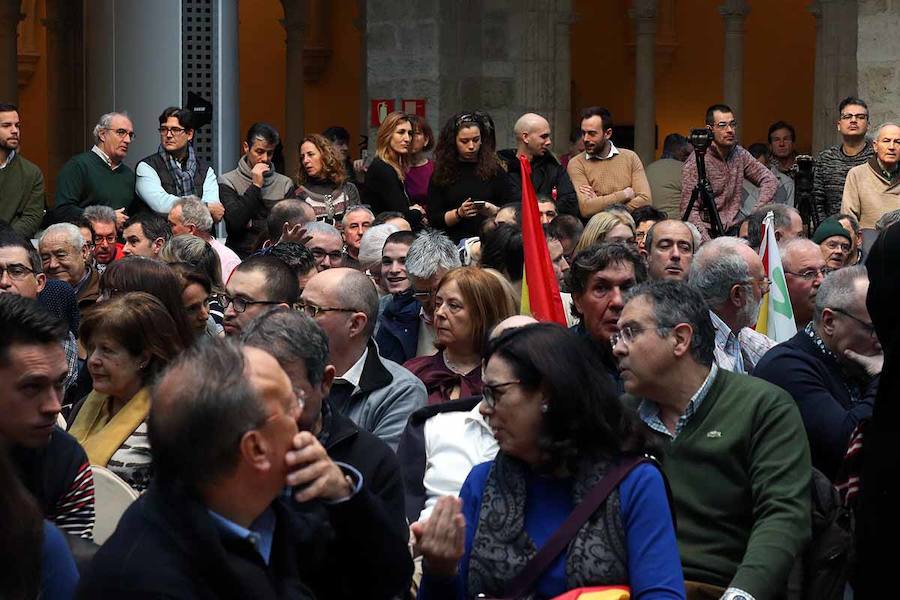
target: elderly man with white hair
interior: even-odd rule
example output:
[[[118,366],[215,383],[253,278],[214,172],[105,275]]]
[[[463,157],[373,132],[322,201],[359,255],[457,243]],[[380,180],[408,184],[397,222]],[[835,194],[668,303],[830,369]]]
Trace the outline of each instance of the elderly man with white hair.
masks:
[[[47,278],[59,280],[69,284],[76,290],[79,308],[83,308],[95,302],[100,295],[99,284],[100,274],[91,266],[89,260],[91,254],[78,226],[68,223],[59,223],[50,226],[42,233],[38,241],[38,246],[43,270]]]
[[[344,262],[343,266],[353,268],[360,269],[360,263],[359,258],[360,250],[360,246],[363,236],[369,228],[371,228],[375,217],[371,210],[362,205],[358,205],[347,210],[342,219],[342,229],[344,241]]]
[[[516,149],[505,149],[498,152],[498,156],[505,164],[514,196],[519,199],[522,194],[522,187],[519,154],[527,157],[531,165],[531,180],[537,194],[555,199],[557,212],[578,216],[578,206],[576,194],[568,173],[551,151],[552,144],[550,123],[543,117],[533,113],[526,113],[519,118],[514,127]]]
[[[802,329],[812,320],[815,306],[817,292],[825,276],[826,268],[825,261],[818,244],[806,238],[794,238],[780,244],[780,252],[789,296],[797,329]]]
[[[55,202],[52,217],[53,222],[73,222],[80,217],[85,208],[94,205],[105,205],[115,210],[117,223],[119,227],[127,220],[129,211],[136,211],[137,207],[132,207],[136,200],[135,191],[135,172],[123,163],[135,135],[133,124],[126,113],[112,112],[102,115],[93,130],[95,144],[91,150],[72,157],[60,170],[56,183]]]
[[[219,257],[223,282],[227,282],[233,270],[241,261],[240,257],[231,249],[219,241],[212,235],[213,223],[213,218],[208,204],[195,195],[177,199],[168,215],[168,222],[174,236],[188,234],[202,239],[210,244]]]
[[[865,163],[849,170],[845,183],[840,212],[855,215],[861,229],[874,229],[879,218],[884,214],[900,207],[900,140],[900,125],[888,121],[879,127],[873,143],[875,155]]]
[[[380,225],[373,226],[364,233],[360,242],[358,258],[359,270],[368,274],[376,285],[380,296],[387,293],[382,284],[380,267],[384,245],[388,237],[393,233],[399,230],[395,225],[385,223]]]

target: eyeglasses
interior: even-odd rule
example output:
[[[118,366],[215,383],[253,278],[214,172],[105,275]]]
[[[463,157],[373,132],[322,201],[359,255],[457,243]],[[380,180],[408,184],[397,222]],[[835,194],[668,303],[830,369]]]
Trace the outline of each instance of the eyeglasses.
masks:
[[[857,120],[864,121],[868,119],[868,115],[864,113],[859,113],[855,114],[849,113],[845,113],[840,115],[841,120],[847,121],[855,119]]]
[[[299,388],[294,387],[293,390],[296,397],[296,402],[291,404],[291,406],[285,413],[275,413],[270,415],[265,419],[264,423],[270,422],[281,416],[289,416],[291,419],[296,420],[301,416],[305,407],[305,393]]]
[[[0,280],[2,280],[4,274],[8,274],[10,279],[16,281],[23,280],[29,275],[34,273],[34,270],[23,265],[14,263],[14,264],[5,265],[0,265]]]
[[[136,134],[134,131],[130,131],[122,128],[115,129],[109,128],[105,128],[106,131],[111,131],[121,138],[129,137],[133,142],[136,138]]]
[[[485,405],[492,410],[496,407],[498,401],[495,395],[496,390],[511,385],[523,383],[519,380],[512,380],[510,381],[493,384],[483,384],[482,392]]]
[[[824,245],[827,249],[833,251],[839,249],[845,252],[849,253],[851,249],[851,244],[847,243],[841,243],[833,241],[829,242],[825,242]]]
[[[876,332],[874,324],[869,322],[864,321],[859,318],[840,308],[830,307],[830,310],[841,314],[855,321],[861,325],[867,332],[871,336],[875,336]]]
[[[161,135],[164,136],[171,134],[174,136],[178,136],[184,133],[187,129],[180,127],[172,127],[160,126],[158,130]]]
[[[312,304],[301,300],[296,303],[295,306],[298,310],[304,311],[307,316],[315,319],[320,313],[331,312],[362,312],[352,308],[325,307]]]
[[[111,234],[107,236],[94,236],[94,241],[95,245],[112,245],[116,243],[116,234]]]
[[[244,313],[247,307],[247,306],[256,304],[269,305],[282,304],[282,301],[253,300],[240,297],[232,297],[224,293],[221,297],[221,302],[223,310],[228,308],[229,305],[233,305],[235,313]]]
[[[734,129],[738,126],[738,122],[735,120],[727,122],[723,121],[718,122],[714,124],[714,128],[722,130],[729,128]]]
[[[626,346],[630,346],[634,341],[638,335],[654,328],[655,327],[647,327],[633,326],[629,325],[622,328],[619,332],[612,335],[610,339],[610,344],[614,349],[618,344],[621,340]],[[655,328],[661,335],[673,328],[666,325],[658,325]]]
[[[311,248],[310,250],[316,261],[319,262],[323,261],[326,256],[329,258],[332,263],[344,260],[343,259],[343,253],[340,251],[326,252],[324,249],[315,247],[317,248]]]
[[[823,278],[824,277],[833,270],[832,269],[825,267],[818,269],[810,269],[799,273],[786,270],[785,269],[785,273],[795,276],[808,281],[817,279],[820,274]]]

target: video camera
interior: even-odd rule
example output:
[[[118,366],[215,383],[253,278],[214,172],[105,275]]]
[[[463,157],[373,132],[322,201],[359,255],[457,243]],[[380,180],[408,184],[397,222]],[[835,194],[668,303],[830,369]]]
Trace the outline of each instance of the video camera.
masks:
[[[713,141],[713,136],[712,131],[707,128],[693,128],[690,133],[688,139],[689,141],[696,151],[701,153],[706,151]]]

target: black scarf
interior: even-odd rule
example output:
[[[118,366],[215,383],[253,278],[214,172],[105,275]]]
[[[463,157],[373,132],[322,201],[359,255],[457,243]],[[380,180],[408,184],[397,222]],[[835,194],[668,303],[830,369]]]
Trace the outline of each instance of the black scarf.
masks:
[[[525,530],[526,479],[529,467],[522,462],[500,452],[493,463],[485,487],[468,567],[468,594],[473,597],[481,592],[490,597],[501,597],[506,591],[509,584],[536,554],[537,549]],[[628,584],[626,536],[621,516],[619,492],[617,488],[577,534],[570,544],[565,558],[568,589],[594,585]],[[606,473],[609,463],[586,458],[579,463],[573,488],[575,506]]]

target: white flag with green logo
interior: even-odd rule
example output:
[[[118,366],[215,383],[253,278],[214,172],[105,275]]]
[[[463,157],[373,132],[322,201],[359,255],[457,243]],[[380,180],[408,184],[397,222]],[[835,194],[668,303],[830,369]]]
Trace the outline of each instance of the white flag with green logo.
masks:
[[[795,335],[797,331],[779,250],[774,231],[774,215],[770,210],[763,221],[763,228],[762,241],[759,251],[767,277],[771,282],[769,290],[762,298],[762,303],[756,327],[756,331],[764,334],[778,342],[786,341]]]

